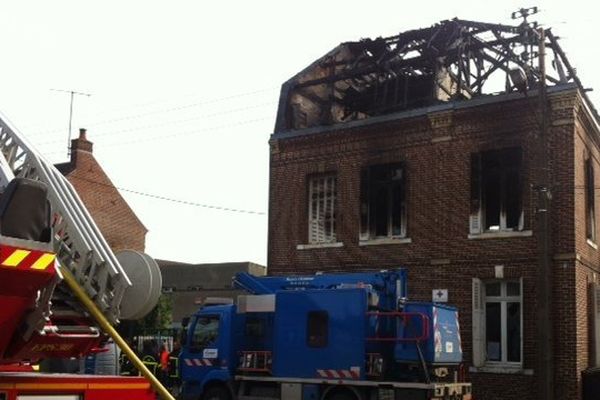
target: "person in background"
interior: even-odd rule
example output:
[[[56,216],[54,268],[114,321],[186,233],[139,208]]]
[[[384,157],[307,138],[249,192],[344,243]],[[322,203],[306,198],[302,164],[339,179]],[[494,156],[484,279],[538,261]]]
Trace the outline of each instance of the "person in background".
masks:
[[[163,341],[159,355],[160,369],[160,375],[159,379],[163,382],[163,384],[167,385],[169,376],[169,361],[170,353],[169,353],[166,341]]]
[[[173,344],[173,348],[170,354],[169,361],[169,372],[168,370],[169,378],[168,380],[170,389],[172,394],[176,397],[178,396],[180,390],[181,382],[179,374],[179,357],[181,350],[181,346],[179,341],[175,340]]]
[[[149,369],[152,374],[156,375],[159,371],[157,359],[158,352],[156,342],[155,340],[146,340],[143,342],[142,359],[145,366]]]

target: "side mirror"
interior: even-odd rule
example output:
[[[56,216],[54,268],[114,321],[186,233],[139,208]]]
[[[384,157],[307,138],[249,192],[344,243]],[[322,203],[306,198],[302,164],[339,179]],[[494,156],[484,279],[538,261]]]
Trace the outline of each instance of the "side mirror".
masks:
[[[184,317],[181,322],[182,328],[187,328],[187,325],[188,327],[190,321],[190,317]]]

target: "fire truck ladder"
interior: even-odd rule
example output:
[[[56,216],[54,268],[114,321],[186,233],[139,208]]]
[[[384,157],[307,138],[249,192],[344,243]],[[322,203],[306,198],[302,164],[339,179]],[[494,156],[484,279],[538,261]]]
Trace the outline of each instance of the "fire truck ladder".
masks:
[[[4,189],[13,178],[18,177],[41,181],[48,186],[48,199],[52,210],[53,246],[61,266],[70,270],[79,284],[111,323],[116,323],[120,317],[120,305],[126,289],[132,285],[128,278],[71,184],[51,163],[44,159],[8,121],[0,114],[0,190]]]
[[[89,320],[90,332],[94,334],[95,325],[99,325],[121,348],[160,394],[163,399],[174,400],[171,395],[143,364],[112,326],[121,319],[135,316],[122,314],[120,306],[126,291],[132,284],[130,280],[110,248],[73,187],[59,171],[30,145],[27,141],[4,116],[0,113],[0,192],[15,178],[26,178],[43,182],[48,188],[48,199],[52,212],[53,246],[66,284],[62,284],[58,279],[40,293],[38,307],[27,316],[26,323],[27,329],[23,336],[26,340],[34,331],[43,329],[45,322],[51,314],[50,306],[55,299],[63,308],[58,312],[79,314],[81,318]],[[130,313],[135,314],[140,311],[129,309]]]

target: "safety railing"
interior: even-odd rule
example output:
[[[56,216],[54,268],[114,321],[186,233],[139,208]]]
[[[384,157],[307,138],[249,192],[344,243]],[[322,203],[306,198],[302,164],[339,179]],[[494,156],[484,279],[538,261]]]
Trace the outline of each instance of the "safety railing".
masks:
[[[376,378],[383,376],[384,366],[384,360],[380,353],[367,353],[366,368],[366,376]]]
[[[238,368],[239,371],[245,372],[249,372],[258,373],[258,372],[269,373],[271,372],[272,364],[272,353],[269,351],[241,351],[240,354],[240,362]]]
[[[418,333],[418,336],[380,336],[378,331],[375,332],[376,337],[369,337],[365,339],[368,341],[378,341],[383,342],[387,341],[392,342],[414,342],[418,343],[427,340],[430,336],[430,319],[426,314],[414,312],[383,312],[374,311],[366,313],[368,316],[378,318],[384,317],[397,319],[403,326],[402,333],[406,333],[412,331]],[[410,324],[415,318],[420,324],[416,326]]]

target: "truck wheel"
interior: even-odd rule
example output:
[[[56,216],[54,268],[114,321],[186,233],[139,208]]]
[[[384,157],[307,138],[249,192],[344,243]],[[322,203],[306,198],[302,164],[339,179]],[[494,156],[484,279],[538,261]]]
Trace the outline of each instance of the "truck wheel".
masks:
[[[213,386],[208,388],[205,392],[202,397],[202,400],[230,400],[230,394],[226,387],[220,386]]]

